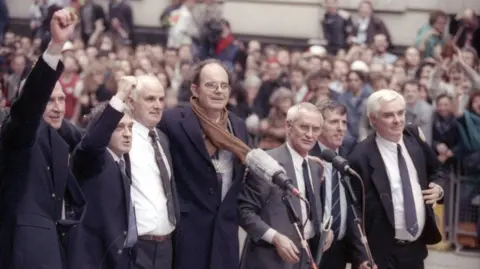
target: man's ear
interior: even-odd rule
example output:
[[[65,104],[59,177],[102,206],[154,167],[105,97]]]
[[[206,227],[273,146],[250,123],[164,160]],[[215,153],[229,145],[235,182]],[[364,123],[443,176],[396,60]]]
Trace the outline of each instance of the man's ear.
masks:
[[[191,89],[192,96],[197,97],[198,97],[198,86],[195,84],[191,84],[190,91]]]

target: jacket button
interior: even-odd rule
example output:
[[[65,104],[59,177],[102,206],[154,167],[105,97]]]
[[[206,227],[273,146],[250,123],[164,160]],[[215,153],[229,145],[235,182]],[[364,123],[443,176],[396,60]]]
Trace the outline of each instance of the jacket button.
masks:
[[[50,170],[50,166],[48,166],[46,167],[48,171]]]
[[[55,193],[52,193],[52,199],[55,199],[56,197]]]
[[[209,193],[212,197],[214,195],[214,191],[213,188],[211,188],[209,189]]]
[[[124,231],[123,234],[125,236],[127,236],[127,231]]]
[[[118,255],[121,255],[123,252],[120,248],[117,252]]]

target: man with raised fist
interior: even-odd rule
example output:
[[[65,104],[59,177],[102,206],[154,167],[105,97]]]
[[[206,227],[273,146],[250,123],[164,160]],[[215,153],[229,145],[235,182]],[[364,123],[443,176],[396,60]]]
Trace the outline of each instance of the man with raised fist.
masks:
[[[69,168],[69,147],[53,127],[45,122],[42,116],[47,105],[51,101],[51,94],[63,69],[63,65],[60,60],[63,46],[73,32],[77,19],[75,15],[66,9],[56,11],[50,24],[51,40],[47,49],[35,64],[27,78],[20,95],[11,108],[11,113],[4,123],[0,132],[0,269],[67,269],[72,250],[69,246],[72,242],[68,240],[70,232],[83,218],[86,203],[82,192]]]

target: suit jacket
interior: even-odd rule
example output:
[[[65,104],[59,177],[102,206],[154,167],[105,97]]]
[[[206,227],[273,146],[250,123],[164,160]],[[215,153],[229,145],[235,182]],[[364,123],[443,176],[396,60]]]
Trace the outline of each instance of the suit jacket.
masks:
[[[41,119],[54,87],[63,69],[63,65],[59,63],[58,70],[54,70],[40,57],[26,80],[23,90],[16,102],[12,106],[10,114],[3,125],[0,136],[0,268],[19,268],[60,269],[68,267],[71,247],[72,242],[68,240],[72,228],[82,221],[85,211],[86,203],[82,192],[69,168],[69,148],[57,132]],[[65,199],[67,220],[62,220],[62,204]]]
[[[386,268],[386,259],[391,253],[391,247],[395,239],[394,214],[390,184],[386,169],[375,139],[376,134],[372,134],[368,138],[357,145],[349,156],[349,164],[363,179],[365,194],[364,200],[365,206],[365,213],[363,217],[366,233],[374,259],[379,268]],[[416,168],[420,185],[422,190],[428,189],[428,184],[434,180],[437,184],[444,178],[439,168],[439,164],[433,151],[419,136],[418,127],[406,126],[404,133],[403,140],[410,156]],[[438,230],[432,206],[425,204],[426,214],[426,222],[421,236],[419,240],[425,244],[436,244],[442,239]],[[357,240],[353,256],[354,262],[360,263],[367,260],[361,243]],[[427,250],[424,244],[420,249],[412,249],[412,259],[424,259],[427,255]],[[362,197],[362,188],[358,180],[351,180],[352,186],[358,198]]]
[[[244,176],[245,168],[238,159],[234,157],[232,185],[225,198],[221,201],[221,187],[218,181],[216,172],[205,146],[199,120],[190,107],[181,107],[165,111],[161,121],[158,127],[170,138],[170,146],[171,158],[176,181],[180,206],[181,220],[177,225],[176,250],[175,259],[176,269],[215,269],[238,268],[239,255],[237,195],[243,187],[242,180]],[[229,119],[235,136],[247,144],[248,138],[248,133],[244,122],[230,112]]]
[[[269,228],[273,228],[278,232],[288,237],[301,249],[300,239],[291,221],[286,207],[282,199],[284,191],[277,186],[253,175],[249,173],[244,190],[240,194],[238,199],[239,203],[240,223],[247,233],[248,237],[244,249],[241,265],[241,269],[289,269],[296,268],[291,264],[285,263],[277,253],[275,246],[261,239],[262,237]],[[267,152],[284,167],[289,178],[297,185],[297,181],[292,158],[286,144]],[[309,160],[313,188],[315,194],[319,194],[323,171],[322,167]],[[323,207],[320,199],[320,195],[315,195],[316,208],[318,217],[321,223]],[[291,202],[296,212],[300,215],[301,209],[300,200],[292,197]],[[314,227],[316,236],[320,234],[320,226]],[[316,251],[311,251],[315,255]]]
[[[85,216],[84,222],[82,226],[82,236],[81,261],[78,265],[79,269],[86,268],[105,269],[114,268],[128,268],[130,257],[128,252],[123,253],[123,246],[128,232],[128,219],[130,196],[130,166],[127,154],[125,158],[127,175],[123,175],[113,157],[107,149],[111,136],[124,114],[108,105],[97,121],[89,124],[86,134],[74,152],[72,159],[72,168],[88,201],[93,205]]]

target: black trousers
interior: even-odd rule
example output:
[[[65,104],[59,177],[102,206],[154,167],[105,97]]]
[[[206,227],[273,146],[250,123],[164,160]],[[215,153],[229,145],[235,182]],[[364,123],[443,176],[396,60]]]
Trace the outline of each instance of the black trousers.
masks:
[[[150,241],[139,239],[136,246],[137,246],[136,264],[135,267],[137,269],[171,269],[173,265],[173,245],[171,237],[161,242]]]
[[[425,245],[422,241],[416,241],[409,244],[399,244],[395,243],[392,248],[391,255],[387,259],[387,269],[424,269],[424,261],[423,256],[419,255],[425,247]]]
[[[348,255],[347,241],[344,237],[341,241],[334,241],[331,246],[327,251],[323,253],[319,268],[336,269],[345,269],[348,259],[347,257]]]

